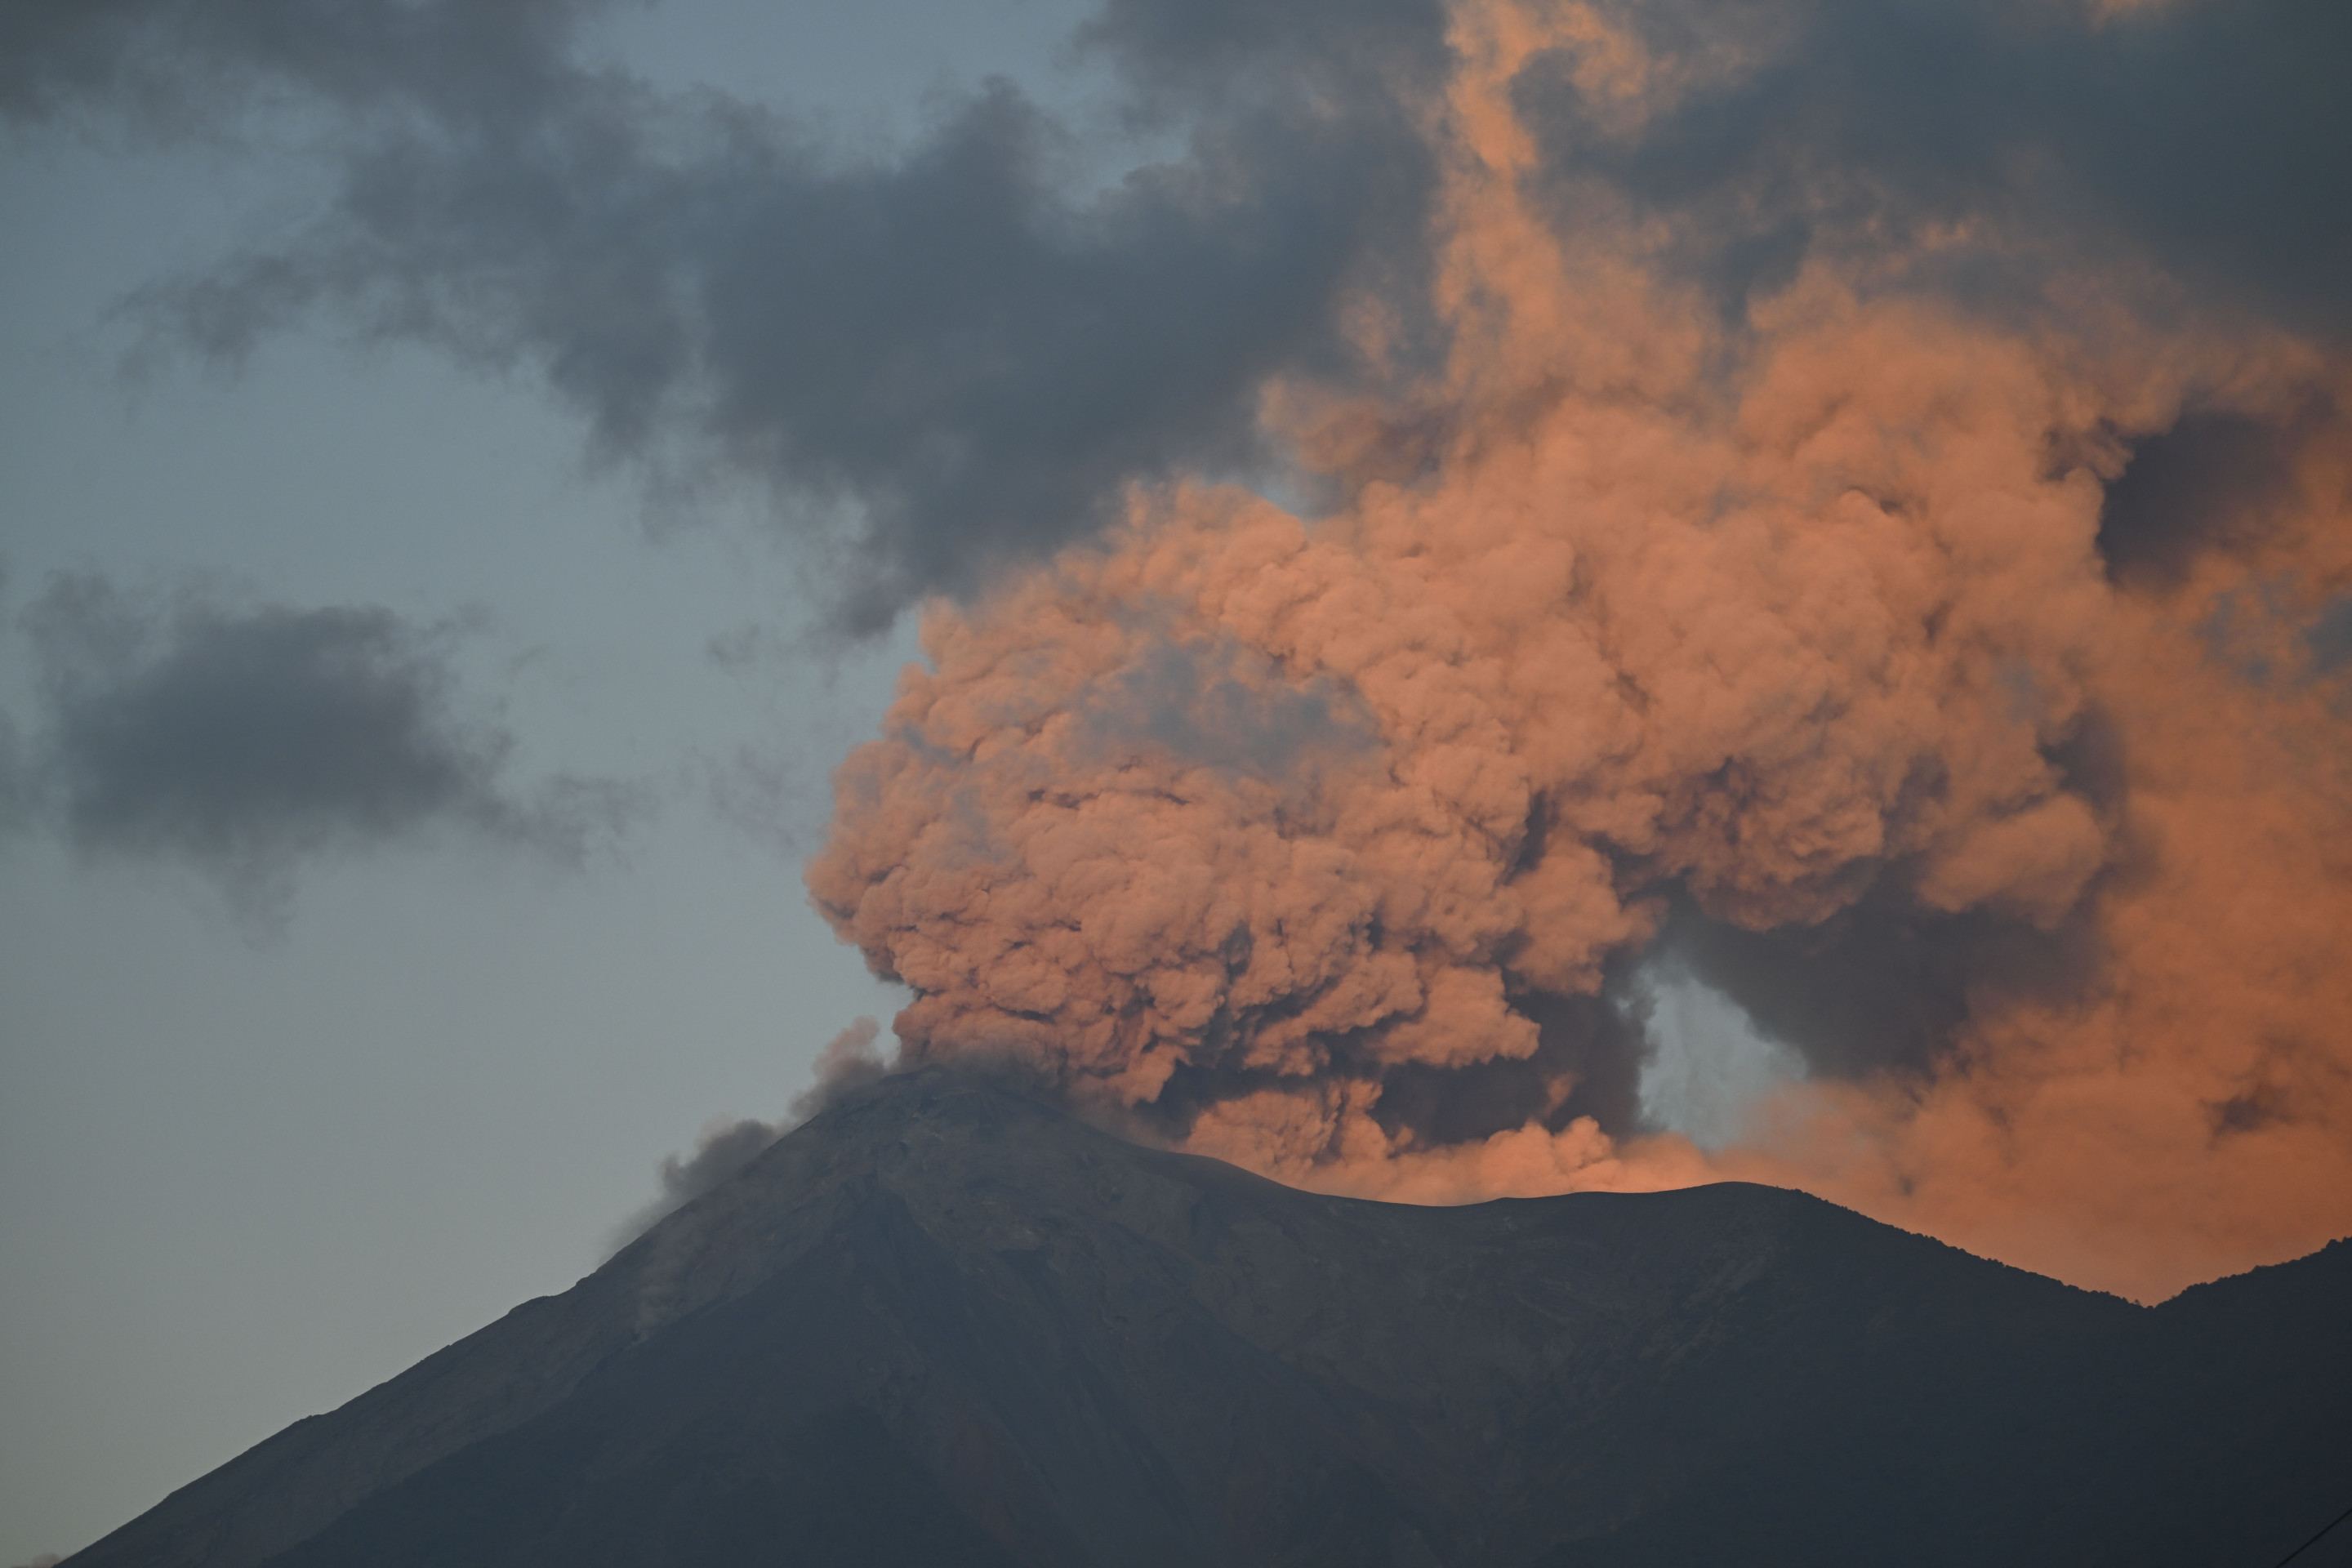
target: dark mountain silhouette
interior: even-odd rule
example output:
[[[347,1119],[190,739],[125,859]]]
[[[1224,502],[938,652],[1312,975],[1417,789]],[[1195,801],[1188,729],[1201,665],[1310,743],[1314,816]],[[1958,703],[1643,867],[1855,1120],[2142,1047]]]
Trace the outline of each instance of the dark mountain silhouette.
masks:
[[[69,1561],[69,1568],[437,1568],[441,1565],[1144,1565],[2168,1564],[2271,1566],[2352,1500],[2352,1245],[2200,1289],[2151,1310],[1985,1261],[1798,1194],[1745,1185],[1417,1209],[1304,1194],[1213,1162],[1133,1147],[1000,1083],[927,1070],[887,1080],[845,1099],[562,1296],[535,1300],[331,1414],[298,1423]],[[2351,1525],[2296,1565],[2352,1561]]]

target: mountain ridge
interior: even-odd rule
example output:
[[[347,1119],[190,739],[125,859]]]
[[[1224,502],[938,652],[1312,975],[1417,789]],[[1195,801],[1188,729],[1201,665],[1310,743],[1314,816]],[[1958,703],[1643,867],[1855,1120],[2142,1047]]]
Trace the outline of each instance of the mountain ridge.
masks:
[[[2153,1310],[1987,1261],[1793,1191],[1738,1185],[1420,1208],[1304,1194],[1209,1160],[1129,1144],[1005,1083],[930,1069],[852,1092],[562,1294],[534,1300],[332,1413],[297,1423],[70,1560],[75,1568],[471,1563],[809,1562],[1590,1563],[1868,1561],[2216,1563],[2276,1557],[2343,1504],[2321,1505],[2352,1458],[2314,1393],[2352,1387],[2352,1352],[2333,1329],[2352,1301],[2352,1247],[2203,1288]]]

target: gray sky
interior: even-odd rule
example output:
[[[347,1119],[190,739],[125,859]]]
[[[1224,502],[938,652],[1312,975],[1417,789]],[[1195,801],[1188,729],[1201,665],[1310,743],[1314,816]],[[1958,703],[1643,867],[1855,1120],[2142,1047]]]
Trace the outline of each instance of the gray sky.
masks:
[[[718,1115],[782,1113],[824,1044],[852,1018],[896,1005],[806,908],[796,861],[822,824],[830,763],[870,727],[912,642],[905,631],[818,659],[783,646],[824,615],[793,548],[745,523],[751,501],[708,499],[701,521],[650,530],[638,476],[588,460],[579,422],[524,377],[478,374],[417,348],[355,346],[338,321],[309,322],[260,345],[241,373],[174,360],[126,378],[120,363],[136,337],[114,314],[126,294],[294,221],[321,198],[321,174],[298,145],[153,144],[51,125],[0,134],[0,710],[32,730],[41,674],[24,616],[59,574],[100,574],[130,597],[199,592],[224,605],[377,605],[437,633],[462,720],[509,732],[500,785],[521,796],[564,771],[627,782],[653,806],[582,864],[459,828],[302,857],[280,909],[247,910],[203,861],[76,849],[58,834],[0,840],[0,1563],[77,1548],[296,1417],[332,1406],[529,1297],[562,1289],[596,1263],[613,1225],[652,1195],[655,1163]],[[1006,68],[1054,84],[1052,57],[1071,9],[1030,3],[810,7],[680,0],[616,19],[612,44],[646,74],[795,101],[865,139],[908,134],[931,90]],[[748,745],[760,754],[743,799],[768,832],[714,810],[708,784]],[[710,641],[764,627],[764,658],[722,668]]]

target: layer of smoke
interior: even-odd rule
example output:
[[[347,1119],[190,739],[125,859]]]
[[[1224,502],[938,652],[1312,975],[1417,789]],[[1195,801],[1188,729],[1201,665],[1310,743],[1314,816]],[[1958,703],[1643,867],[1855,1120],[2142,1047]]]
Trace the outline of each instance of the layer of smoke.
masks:
[[[212,877],[247,915],[280,912],[297,865],[307,858],[446,829],[571,861],[616,831],[641,805],[634,791],[614,783],[563,776],[530,791],[509,787],[504,775],[512,737],[498,723],[462,718],[447,628],[416,625],[378,606],[228,605],[189,591],[163,605],[91,575],[61,575],[24,615],[42,677],[40,725],[23,750],[0,718],[0,822],[53,823],[84,854],[180,860]]]
[[[2207,260],[2133,241],[2131,224],[2049,246],[2036,203],[1914,201],[1919,168],[1885,166],[1859,189],[1803,147],[1711,170],[1707,203],[1671,200],[1550,146],[1560,116],[1532,89],[1573,87],[1580,137],[1628,145],[1705,98],[1769,76],[1853,6],[1750,7],[1751,32],[1660,29],[1671,8],[1475,0],[1454,12],[1454,75],[1423,127],[1443,175],[1430,305],[1452,344],[1444,366],[1402,395],[1293,381],[1268,396],[1266,416],[1348,499],[1318,524],[1213,485],[1138,492],[1123,530],[965,606],[937,606],[882,737],[844,765],[833,840],[808,869],[819,907],[916,999],[898,1021],[910,1057],[1018,1058],[1087,1101],[1129,1107],[1182,1142],[1309,1185],[1430,1201],[1743,1175],[1795,1183],[2027,1266],[2143,1295],[2303,1249],[2352,1226],[2352,980],[2335,952],[2352,918],[2346,693],[2304,634],[2352,584],[2346,363],[2334,347],[2198,290]],[[1712,1156],[1644,1124],[1635,1090],[1644,1037],[1622,1005],[1643,953],[1663,951],[1735,999],[1808,1064]],[[2134,448],[2195,421],[2270,433],[2187,466],[2217,478],[2202,510],[2130,554]],[[1805,240],[1727,313],[1716,269],[1690,264],[1779,213],[1803,216]],[[2183,13],[2163,8],[2096,24],[2117,47]],[[1991,290],[1958,287],[1985,257],[2011,259]]]
[[[1776,292],[1809,255],[1839,249],[1879,288],[1906,278],[1982,305],[2020,297],[2051,266],[2090,265],[2119,293],[2137,288],[2126,251],[2197,291],[2201,307],[2256,308],[2337,335],[2352,328],[2352,301],[2341,281],[2352,256],[2352,214],[2313,196],[2352,141],[2352,114],[2333,66],[2352,46],[2352,13],[2328,0],[2250,0],[2105,7],[2071,0],[1771,0],[1759,5],[1715,0],[1602,0],[1550,7],[1561,20],[1526,62],[1511,91],[1540,157],[1534,189],[1555,221],[1576,226],[1596,182],[1673,220],[1655,258],[1708,287],[1735,311],[1749,288]]]
[[[663,1219],[740,1173],[785,1133],[824,1108],[835,1096],[880,1077],[887,1068],[876,1046],[881,1028],[875,1018],[859,1017],[829,1042],[814,1062],[812,1087],[794,1099],[786,1118],[775,1123],[756,1119],[719,1120],[703,1128],[690,1154],[666,1156],[657,1166],[658,1195],[617,1226],[608,1239],[607,1255],[619,1251]]]
[[[838,1096],[880,1077],[887,1068],[877,1044],[881,1029],[877,1019],[861,1016],[838,1034],[822,1049],[814,1064],[811,1087],[793,1100],[785,1128],[798,1124],[822,1110]]]
[[[918,594],[961,587],[1091,529],[1129,478],[1202,466],[1244,474],[1269,461],[1251,416],[1263,378],[1281,369],[1335,368],[1356,353],[1338,325],[1341,293],[1413,266],[1433,172],[1397,94],[1441,56],[1437,0],[1244,7],[1116,0],[1079,41],[1087,61],[1105,68],[1134,168],[1111,180],[1091,142],[1003,80],[947,101],[918,140],[889,156],[844,150],[769,109],[709,93],[664,94],[595,53],[596,0],[434,0],[377,7],[281,0],[224,7],[154,0],[38,0],[0,10],[0,120],[232,128],[255,106],[293,105],[331,127],[332,200],[308,226],[142,295],[137,314],[170,343],[235,363],[276,332],[326,313],[372,337],[422,341],[467,363],[536,375],[590,426],[599,454],[645,464],[662,495],[735,476],[772,493],[780,520],[830,562],[842,623],[871,632]]]
[[[755,1119],[720,1120],[706,1124],[689,1154],[665,1156],[657,1167],[658,1194],[615,1226],[608,1241],[607,1254],[618,1252],[671,1214],[726,1182],[749,1165],[789,1129],[789,1124],[772,1123]]]

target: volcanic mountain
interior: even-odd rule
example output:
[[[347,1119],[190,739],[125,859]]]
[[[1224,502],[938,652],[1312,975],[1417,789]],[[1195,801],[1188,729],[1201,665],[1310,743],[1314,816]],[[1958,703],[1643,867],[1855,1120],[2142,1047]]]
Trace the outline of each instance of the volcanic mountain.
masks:
[[[535,1300],[331,1414],[299,1422],[70,1560],[71,1568],[397,1568],[791,1563],[1136,1568],[1243,1564],[2185,1564],[2271,1568],[2352,1500],[2352,1244],[2208,1286],[2150,1310],[1985,1261],[1795,1193],[1735,1184],[1647,1195],[1583,1194],[1439,1210],[1310,1195],[1213,1162],[1131,1145],[1000,1081],[925,1069],[853,1092],[562,1295]],[[2350,1525],[2297,1558],[2297,1567],[2352,1561]]]

